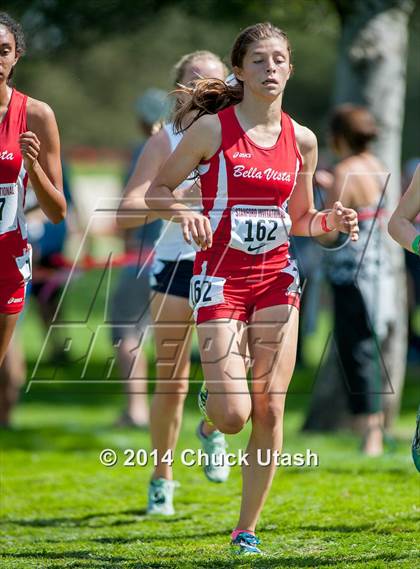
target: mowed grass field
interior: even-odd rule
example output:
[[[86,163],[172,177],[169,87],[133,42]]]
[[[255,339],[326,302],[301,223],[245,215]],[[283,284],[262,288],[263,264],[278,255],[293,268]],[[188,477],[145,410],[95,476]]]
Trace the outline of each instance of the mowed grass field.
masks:
[[[420,478],[411,461],[410,445],[419,393],[415,383],[416,369],[410,369],[405,389],[402,412],[395,429],[395,442],[382,458],[367,459],[359,453],[360,440],[351,434],[309,435],[300,430],[309,400],[309,394],[328,327],[328,316],[323,313],[317,335],[307,341],[306,352],[311,368],[296,371],[287,403],[285,426],[285,453],[305,452],[308,447],[319,456],[319,466],[310,468],[284,467],[279,468],[258,528],[265,555],[253,558],[236,556],[230,551],[229,534],[236,522],[240,503],[240,468],[233,468],[228,483],[221,485],[210,484],[205,478],[199,466],[187,467],[180,462],[181,450],[200,448],[194,432],[199,419],[196,398],[201,373],[198,361],[193,365],[197,383],[192,384],[186,406],[181,437],[175,457],[175,478],[181,483],[175,494],[176,513],[174,517],[149,519],[145,514],[147,488],[152,466],[123,466],[124,449],[150,449],[149,433],[131,429],[115,428],[113,424],[123,406],[123,390],[115,368],[111,369],[112,349],[108,339],[109,331],[104,323],[106,287],[98,271],[79,278],[65,301],[62,318],[63,329],[56,332],[70,338],[67,364],[57,369],[48,362],[48,350],[41,352],[45,336],[31,305],[20,328],[28,358],[28,377],[33,377],[29,390],[23,392],[12,429],[1,433],[1,525],[2,543],[0,567],[21,569],[32,568],[132,569],[166,567],[181,568],[253,567],[324,568],[420,568]],[[116,450],[119,460],[115,466],[107,468],[100,463],[99,454],[104,447]],[[230,452],[245,448],[248,431],[228,438]],[[148,348],[151,377],[153,373],[153,352]],[[40,353],[42,362],[33,375],[34,365]],[[83,359],[89,345],[89,366]]]

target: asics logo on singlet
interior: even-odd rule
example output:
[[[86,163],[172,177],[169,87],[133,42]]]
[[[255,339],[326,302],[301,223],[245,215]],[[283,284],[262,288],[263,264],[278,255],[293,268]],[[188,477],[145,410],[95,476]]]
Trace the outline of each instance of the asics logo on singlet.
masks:
[[[252,156],[252,155],[248,153],[244,153],[236,152],[233,154],[233,158],[251,158]]]
[[[0,152],[0,160],[13,160],[14,158],[14,154],[6,149],[5,151]]]
[[[12,297],[9,299],[7,304],[11,304],[23,302],[22,301],[25,299],[21,298],[16,298]]]
[[[291,177],[290,173],[286,172],[281,172],[277,170],[270,168],[265,169],[264,171],[260,170],[256,167],[252,167],[248,169],[243,165],[236,165],[233,169],[233,176],[246,178],[266,180],[280,181],[291,182]]]

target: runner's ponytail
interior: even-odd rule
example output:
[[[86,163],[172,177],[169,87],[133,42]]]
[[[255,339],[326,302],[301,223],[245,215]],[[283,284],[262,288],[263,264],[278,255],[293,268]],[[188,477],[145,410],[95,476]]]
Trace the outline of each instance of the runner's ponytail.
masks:
[[[184,97],[178,97],[178,108],[175,110],[173,123],[175,132],[183,132],[194,122],[202,116],[208,114],[215,114],[224,109],[241,101],[243,97],[243,87],[241,83],[231,85],[219,79],[200,79],[195,82],[193,87],[187,87],[181,86],[173,92],[179,95],[183,93]],[[188,124],[183,124],[183,120],[190,112],[194,116]]]

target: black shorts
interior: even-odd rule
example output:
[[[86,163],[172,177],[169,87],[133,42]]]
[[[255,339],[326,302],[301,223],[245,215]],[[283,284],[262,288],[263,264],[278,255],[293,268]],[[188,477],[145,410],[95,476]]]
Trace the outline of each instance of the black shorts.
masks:
[[[194,262],[189,260],[171,261],[167,261],[155,259],[151,270],[150,279],[150,285],[151,289],[158,292],[189,299],[190,283],[193,273]]]

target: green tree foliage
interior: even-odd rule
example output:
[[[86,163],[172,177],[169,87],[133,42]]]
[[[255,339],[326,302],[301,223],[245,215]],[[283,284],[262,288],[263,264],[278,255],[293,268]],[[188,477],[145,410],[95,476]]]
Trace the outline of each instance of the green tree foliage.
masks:
[[[340,20],[334,5],[343,2],[302,0],[292,2],[261,0],[205,0],[199,2],[188,0],[143,0],[137,3],[125,0],[75,0],[71,2],[64,0],[3,0],[2,7],[22,21],[27,36],[28,54],[18,65],[15,78],[16,86],[35,97],[48,101],[57,113],[64,146],[89,145],[120,148],[129,146],[137,137],[133,108],[136,97],[147,87],[153,85],[167,89],[172,89],[171,68],[180,56],[196,49],[211,49],[229,62],[229,51],[234,37],[242,27],[263,20],[270,20],[286,30],[291,40],[295,70],[285,94],[285,107],[296,119],[314,129],[323,144],[325,120],[332,102],[337,46],[340,35]],[[416,153],[416,115],[419,104],[419,92],[415,76],[419,74],[419,62],[415,55],[419,48],[419,40],[413,30],[409,60],[406,121],[407,135],[403,141],[405,157]],[[411,26],[418,31],[419,9]]]
[[[113,34],[83,46],[76,42],[73,49],[68,48],[57,51],[30,52],[19,64],[15,76],[16,87],[50,103],[58,116],[64,146],[83,145],[126,147],[138,136],[133,115],[134,102],[139,93],[151,85],[170,90],[173,86],[170,69],[183,54],[198,49],[209,49],[220,55],[228,64],[231,43],[241,26],[230,20],[213,23],[198,15],[188,14],[178,8],[167,8],[161,10],[145,24],[130,33]],[[313,33],[308,34],[306,29],[286,20],[277,22],[288,31],[292,45],[295,72],[286,92],[286,108],[299,121],[310,124],[318,131],[322,131],[322,121],[327,111],[334,76],[335,50],[338,28],[336,16],[331,12],[328,23],[323,19],[310,24]],[[316,54],[317,66],[313,65],[314,42],[317,38]],[[257,20],[253,17],[241,25],[247,25]],[[32,45],[32,36],[28,33],[28,43]]]
[[[323,22],[332,11],[329,0],[296,0],[289,2],[273,0],[205,0],[198,2],[194,0],[142,0],[138,2],[126,0],[63,0],[3,0],[3,9],[8,10],[14,15],[22,20],[33,41],[34,49],[49,51],[56,49],[74,49],[75,45],[81,47],[94,43],[102,38],[136,31],[140,27],[145,26],[162,11],[170,7],[176,7],[187,14],[210,23],[235,22],[240,25],[246,25],[252,22],[263,20],[273,20],[279,23],[283,21],[305,27],[314,23]]]

